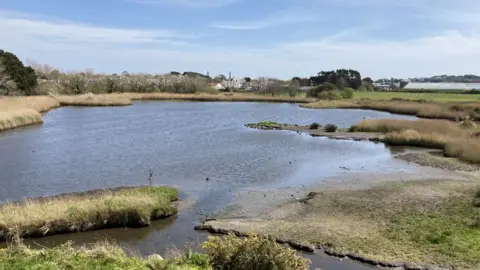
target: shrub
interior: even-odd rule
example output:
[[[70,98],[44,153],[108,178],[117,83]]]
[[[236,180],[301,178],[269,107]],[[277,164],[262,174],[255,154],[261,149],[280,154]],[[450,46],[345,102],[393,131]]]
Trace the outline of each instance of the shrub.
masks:
[[[296,251],[277,244],[273,239],[260,237],[256,235],[251,235],[243,240],[233,235],[229,235],[223,238],[211,236],[208,241],[202,244],[202,248],[206,250],[214,269],[224,270],[263,269],[274,269],[281,270],[294,269],[298,270],[307,269],[311,261],[296,255]]]
[[[355,125],[351,125],[353,126],[350,126],[348,131],[351,132],[356,132],[357,131],[357,127]]]
[[[329,124],[325,126],[325,131],[328,132],[336,132],[337,128],[337,126],[333,124]]]
[[[30,95],[34,94],[34,90],[37,85],[37,77],[34,70],[28,66],[24,66],[17,56],[12,53],[0,50],[0,61],[3,65],[5,69],[4,71],[7,76],[15,83],[16,87],[20,90],[20,94],[26,95]]]
[[[310,125],[310,129],[314,130],[312,129],[318,129],[320,126],[320,124],[319,124],[315,122]]]
[[[342,97],[339,91],[325,91],[327,92],[322,92],[317,95],[318,100],[319,99],[326,100],[338,100],[342,99]]]
[[[325,92],[333,91],[337,91],[338,89],[334,84],[330,83],[324,83],[324,84],[317,86],[309,90],[307,94],[310,98],[311,97],[319,98],[320,93]]]
[[[353,89],[349,88],[345,88],[340,92],[340,96],[341,95],[343,99],[352,99],[353,97]]]

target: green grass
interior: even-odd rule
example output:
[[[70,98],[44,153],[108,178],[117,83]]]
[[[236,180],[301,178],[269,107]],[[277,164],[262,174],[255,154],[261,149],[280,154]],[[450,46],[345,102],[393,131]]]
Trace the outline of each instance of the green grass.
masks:
[[[158,255],[152,255],[146,258],[128,256],[121,247],[107,243],[100,243],[89,246],[73,247],[71,242],[58,247],[39,250],[32,249],[23,244],[18,238],[6,249],[0,250],[0,270],[51,270],[55,269],[96,270],[201,270],[224,269],[235,270],[252,269],[307,270],[310,261],[297,255],[296,251],[280,245],[270,238],[262,237],[252,234],[249,238],[241,239],[233,235],[222,237],[209,237],[208,241],[203,243],[202,247],[207,254],[195,253],[188,250],[183,254],[175,250],[167,260]]]
[[[367,98],[373,100],[389,100],[393,98],[398,98],[410,100],[424,100],[443,103],[448,102],[480,102],[480,94],[466,94],[444,93],[423,93],[401,92],[354,92],[354,99],[365,99]]]
[[[471,266],[479,265],[480,259],[480,228],[474,224],[480,217],[480,209],[474,206],[469,197],[459,197],[451,200],[442,207],[425,213],[417,212],[409,215],[399,216],[388,223],[387,228],[382,232],[387,238],[400,244],[412,247],[429,254],[431,256],[437,258],[438,263],[449,264],[453,263],[461,267],[467,268]]]
[[[26,237],[39,237],[52,234],[84,231],[112,227],[131,227],[148,226],[152,220],[162,218],[176,214],[177,210],[171,205],[171,201],[178,200],[178,193],[176,189],[168,187],[128,187],[109,190],[100,190],[81,193],[75,193],[36,199],[28,199],[24,201],[4,204],[0,206],[0,238],[8,238],[15,235]]]
[[[193,270],[197,269],[207,270],[212,269],[209,265],[207,256],[199,254],[187,254],[167,260],[163,260],[158,257],[152,256],[145,259],[137,257],[127,256],[120,247],[108,244],[97,244],[91,247],[74,248],[70,243],[52,249],[34,250],[21,244],[12,246],[4,250],[0,251],[0,270],[52,270],[56,269],[95,270]]]

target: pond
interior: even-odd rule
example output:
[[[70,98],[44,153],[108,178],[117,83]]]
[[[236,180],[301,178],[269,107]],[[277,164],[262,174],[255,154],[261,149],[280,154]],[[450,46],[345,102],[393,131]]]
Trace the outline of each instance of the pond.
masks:
[[[193,231],[194,226],[202,216],[220,211],[234,201],[235,194],[243,191],[294,187],[334,178],[344,173],[343,168],[361,172],[416,171],[418,167],[392,158],[392,150],[383,145],[369,142],[338,141],[282,131],[262,131],[245,128],[244,124],[266,120],[296,124],[331,123],[345,128],[364,119],[379,118],[414,119],[414,117],[394,115],[388,113],[362,110],[318,110],[304,109],[294,104],[201,102],[140,102],[128,107],[89,108],[63,107],[45,114],[43,125],[25,127],[0,133],[0,201],[12,200],[70,192],[130,185],[149,185],[149,171],[153,172],[152,182],[156,185],[171,185],[180,188],[182,197],[191,204],[176,217],[154,223],[152,227],[140,229],[118,229],[56,236],[33,240],[43,245],[59,244],[71,239],[80,244],[108,238],[143,254],[162,253],[173,246],[182,249],[185,242],[198,243],[205,239],[206,234]],[[324,269],[338,269],[338,260],[317,255],[314,259],[314,266]],[[346,269],[368,269],[361,265],[350,263]]]

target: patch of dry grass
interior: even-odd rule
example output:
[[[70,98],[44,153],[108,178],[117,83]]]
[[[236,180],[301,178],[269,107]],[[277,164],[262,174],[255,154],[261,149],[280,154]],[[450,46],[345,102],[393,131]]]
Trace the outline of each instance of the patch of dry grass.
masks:
[[[83,194],[74,194],[34,199],[29,199],[19,202],[7,203],[0,206],[0,238],[7,238],[14,235],[38,237],[51,234],[92,230],[101,228],[125,226],[147,226],[151,220],[176,214],[176,209],[170,205],[172,200],[178,200],[178,195],[176,189],[165,187],[136,187],[92,192],[87,192]]]

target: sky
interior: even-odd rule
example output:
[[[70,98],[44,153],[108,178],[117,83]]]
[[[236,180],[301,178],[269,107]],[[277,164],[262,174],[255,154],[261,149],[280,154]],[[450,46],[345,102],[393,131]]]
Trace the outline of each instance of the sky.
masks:
[[[82,71],[89,68],[102,73],[138,72],[157,73],[192,71],[214,75],[231,73],[237,77],[255,77],[264,76],[288,79],[294,76],[309,77],[321,71],[343,68],[359,70],[364,77],[381,78],[403,78],[441,75],[480,74],[480,0],[232,0],[0,0],[0,48],[15,53],[21,60],[51,65],[65,71]]]

